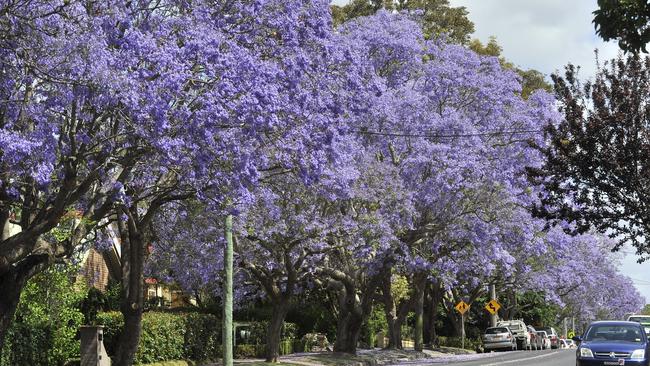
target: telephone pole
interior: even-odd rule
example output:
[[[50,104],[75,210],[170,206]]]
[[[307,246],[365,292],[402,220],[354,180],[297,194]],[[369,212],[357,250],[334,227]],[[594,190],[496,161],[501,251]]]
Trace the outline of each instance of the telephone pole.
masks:
[[[227,215],[225,221],[225,230],[226,246],[224,250],[224,264],[225,276],[223,294],[223,333],[222,337],[223,355],[223,366],[233,366],[233,318],[232,314],[233,306],[233,251],[232,228],[232,215]]]
[[[491,284],[490,287],[490,295],[491,299],[496,301],[497,300],[496,295],[496,289],[495,284]],[[495,327],[497,323],[498,312],[490,315],[490,319],[491,327]]]

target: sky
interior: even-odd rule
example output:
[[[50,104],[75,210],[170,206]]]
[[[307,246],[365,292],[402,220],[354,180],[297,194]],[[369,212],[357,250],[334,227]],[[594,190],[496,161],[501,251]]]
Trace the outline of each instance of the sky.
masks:
[[[561,72],[566,64],[571,63],[580,67],[581,78],[590,78],[594,75],[596,67],[594,50],[598,49],[598,57],[601,62],[616,57],[619,52],[616,42],[604,42],[596,36],[592,22],[592,13],[597,7],[596,0],[578,0],[574,1],[558,0],[449,0],[452,7],[465,6],[469,12],[468,17],[475,25],[475,33],[471,36],[486,43],[490,36],[495,36],[499,44],[503,49],[502,55],[511,62],[524,69],[535,69],[548,76],[555,72]],[[650,262],[638,265],[632,248],[623,248],[624,255],[621,265],[621,272],[633,279],[636,287],[646,299],[646,303],[650,303]],[[345,5],[348,0],[333,0],[332,4]]]

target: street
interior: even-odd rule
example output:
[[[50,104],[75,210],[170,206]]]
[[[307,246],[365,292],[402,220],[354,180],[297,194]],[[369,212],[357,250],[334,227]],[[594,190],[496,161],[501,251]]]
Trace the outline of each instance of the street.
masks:
[[[491,366],[510,365],[514,366],[518,365],[543,366],[569,366],[575,364],[575,350],[569,349],[557,349],[555,350],[535,351],[531,352],[521,351],[464,355],[457,355],[441,358],[437,358],[422,360],[405,361],[388,365],[391,366],[419,366],[430,365],[451,364],[467,366]]]

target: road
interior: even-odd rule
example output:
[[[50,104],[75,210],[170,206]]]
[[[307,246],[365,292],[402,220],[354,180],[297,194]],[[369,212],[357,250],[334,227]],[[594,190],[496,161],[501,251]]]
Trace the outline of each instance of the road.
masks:
[[[559,350],[531,351],[520,351],[497,353],[449,356],[449,357],[399,362],[389,366],[415,366],[438,365],[446,364],[464,366],[498,366],[502,365],[511,366],[516,366],[520,365],[527,366],[570,366],[575,365],[575,350],[557,349]]]

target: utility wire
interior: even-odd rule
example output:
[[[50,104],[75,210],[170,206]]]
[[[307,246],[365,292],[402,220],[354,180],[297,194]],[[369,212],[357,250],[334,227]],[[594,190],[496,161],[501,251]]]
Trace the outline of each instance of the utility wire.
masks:
[[[635,282],[637,282],[650,285],[650,281],[641,279],[631,278],[630,276],[630,280],[631,279]]]
[[[431,134],[421,133],[423,134],[415,133],[387,132],[374,131],[359,129],[353,129],[352,131],[359,134],[398,137],[413,137],[436,138],[461,138],[474,137],[491,136],[512,135],[531,134],[544,132],[544,129],[526,130],[511,130],[473,133],[459,134]]]

